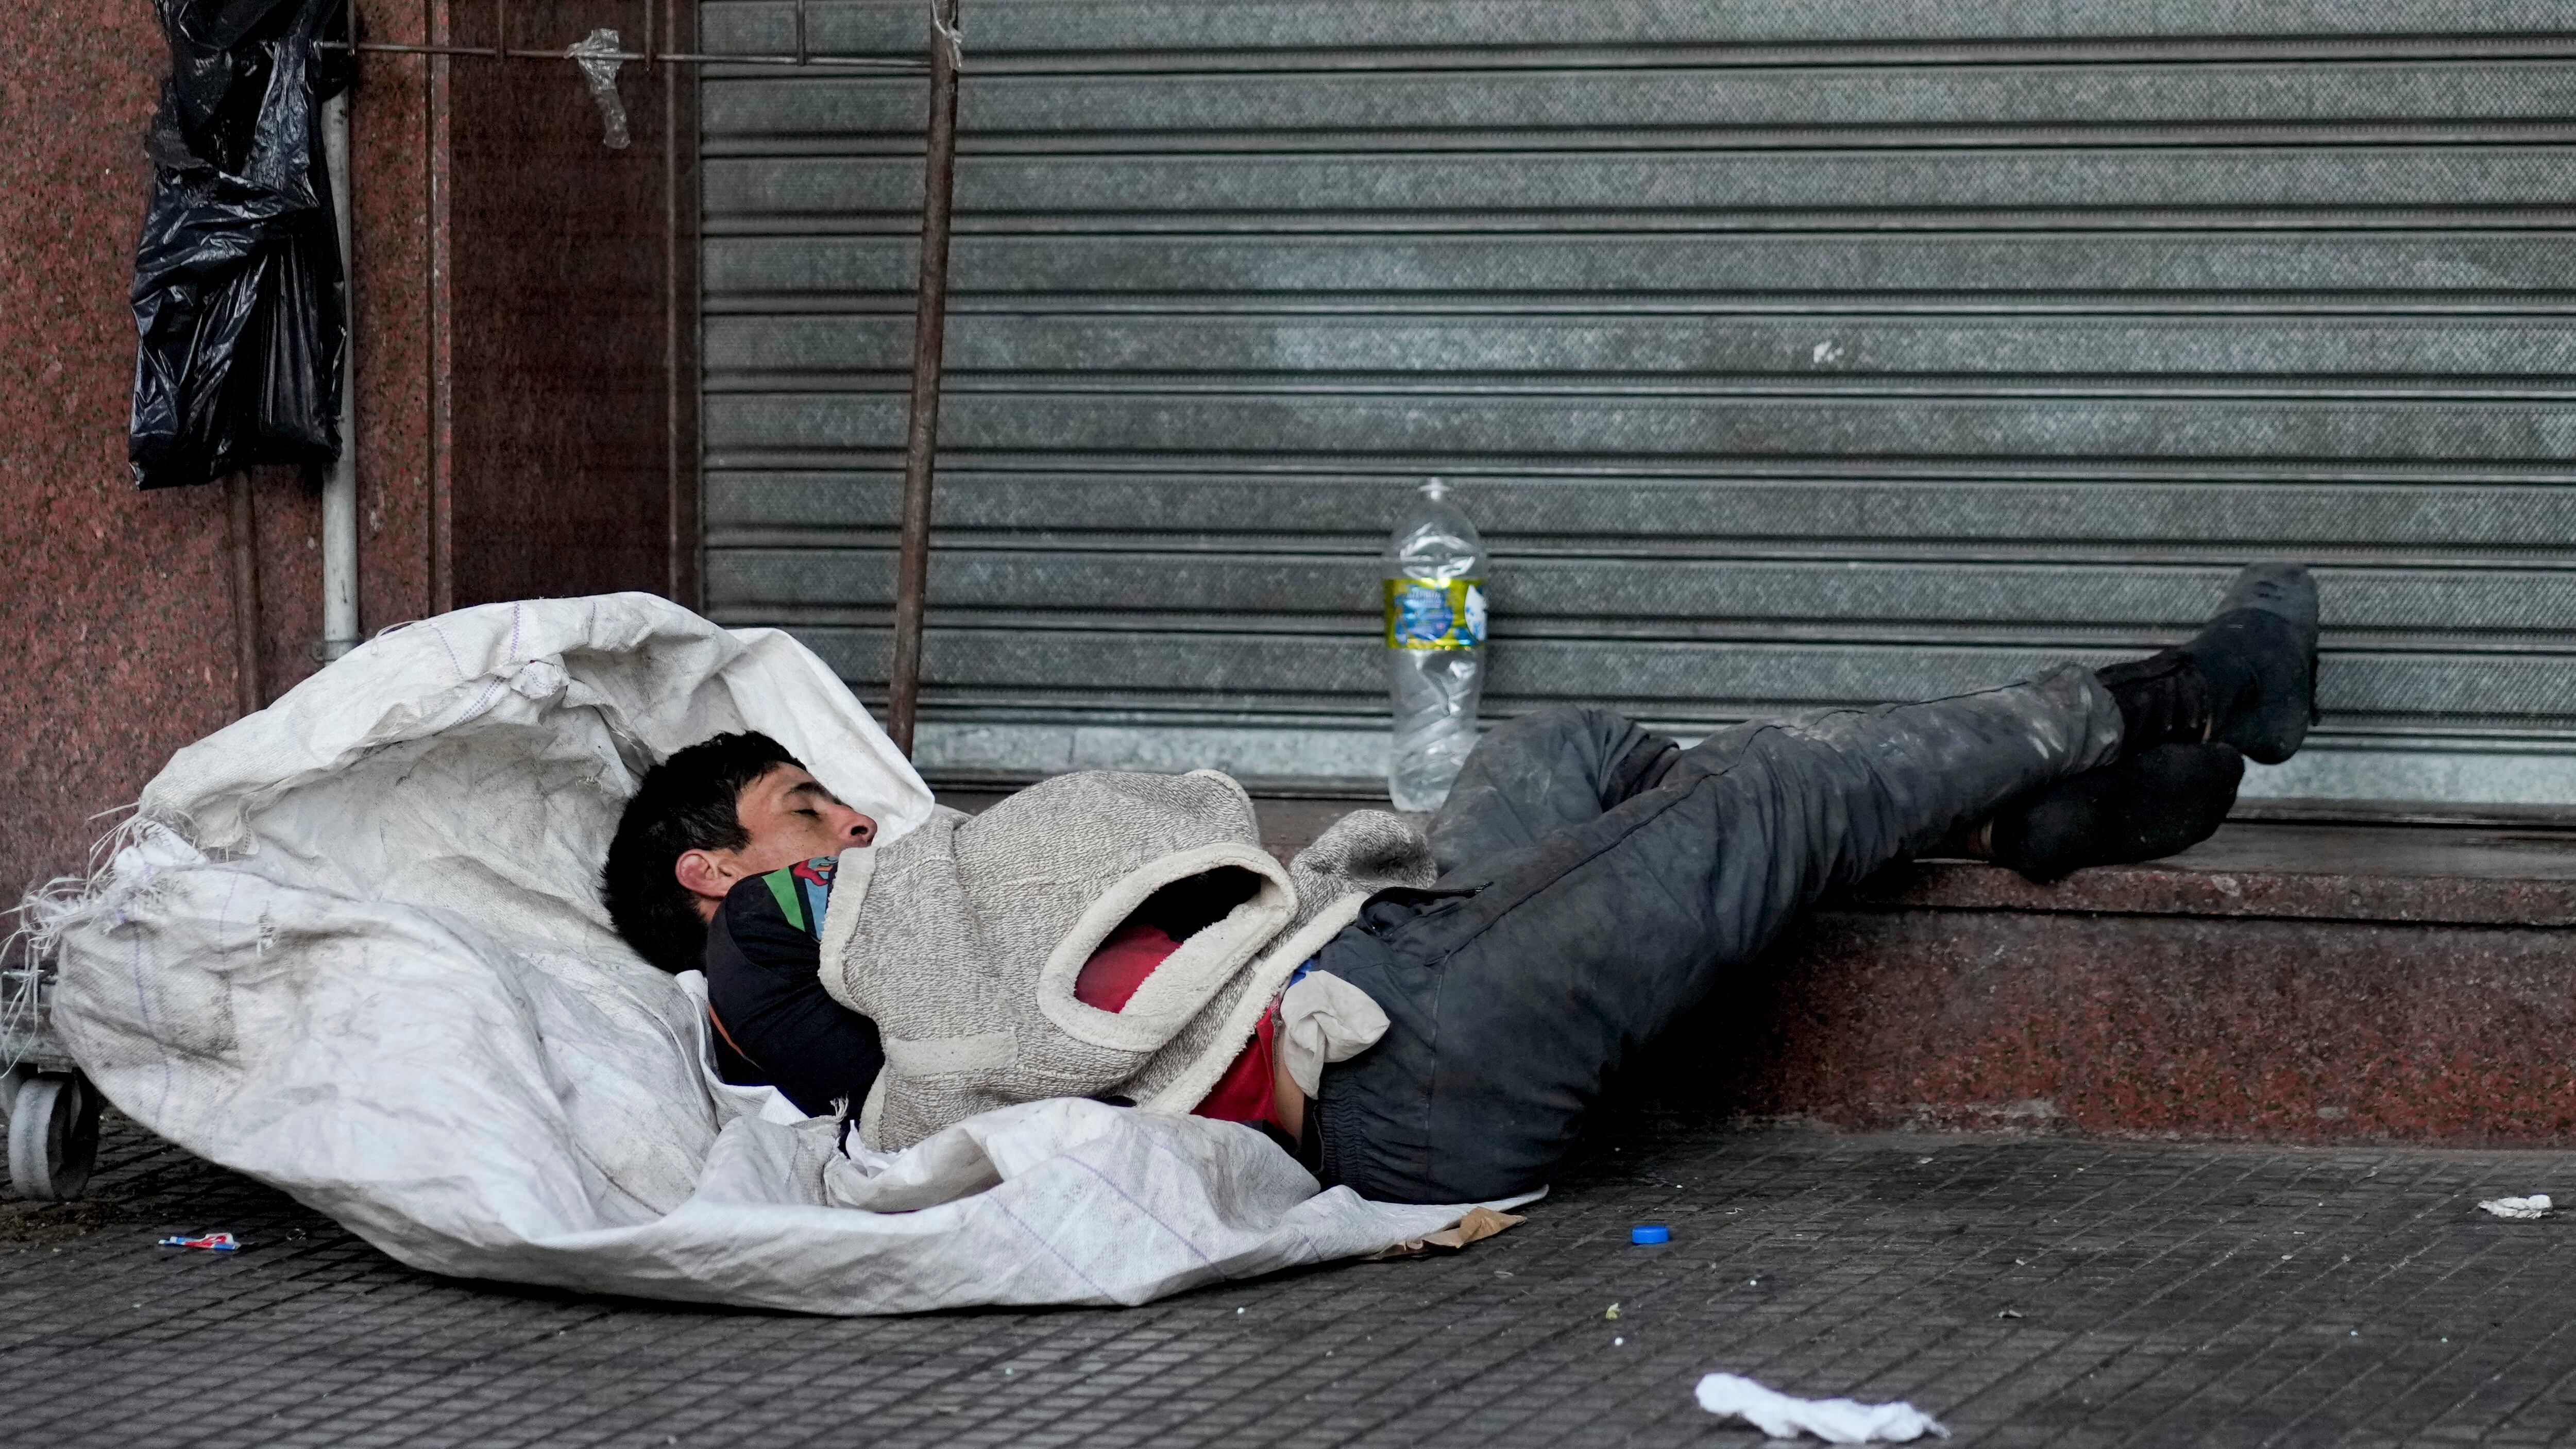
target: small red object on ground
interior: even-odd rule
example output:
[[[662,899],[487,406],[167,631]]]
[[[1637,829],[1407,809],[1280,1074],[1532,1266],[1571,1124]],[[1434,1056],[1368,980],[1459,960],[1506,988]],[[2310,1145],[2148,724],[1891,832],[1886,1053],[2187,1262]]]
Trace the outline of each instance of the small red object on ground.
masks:
[[[158,1246],[177,1247],[222,1252],[238,1251],[241,1245],[230,1232],[216,1232],[196,1237],[172,1236],[159,1239]]]

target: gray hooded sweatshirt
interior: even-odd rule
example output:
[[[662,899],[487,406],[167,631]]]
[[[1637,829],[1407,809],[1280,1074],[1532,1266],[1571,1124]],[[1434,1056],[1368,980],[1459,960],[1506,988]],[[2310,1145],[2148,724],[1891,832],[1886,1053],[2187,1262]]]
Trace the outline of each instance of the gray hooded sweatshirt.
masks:
[[[925,825],[891,843],[844,854],[823,927],[820,980],[833,998],[877,1023],[887,1059],[860,1113],[861,1138],[876,1149],[897,1150],[984,1109],[1046,1097],[1120,1095],[1147,1109],[1186,1112],[1208,1093],[1240,1053],[1288,976],[1354,917],[1366,896],[1386,886],[1428,886],[1436,873],[1423,834],[1398,815],[1365,809],[1346,816],[1284,868],[1261,846],[1252,803],[1236,781],[1211,770],[1181,775],[1092,772],[1063,775],[1016,793],[973,817],[942,807]],[[1252,897],[1180,944],[1117,1013],[1080,1003],[1073,988],[1082,966],[1131,913],[1164,885],[1230,866],[1260,878]]]

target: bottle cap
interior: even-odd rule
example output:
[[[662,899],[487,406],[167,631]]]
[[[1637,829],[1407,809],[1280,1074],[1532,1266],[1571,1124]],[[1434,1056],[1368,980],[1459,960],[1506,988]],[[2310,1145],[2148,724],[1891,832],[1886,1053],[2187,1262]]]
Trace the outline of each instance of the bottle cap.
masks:
[[[1671,1236],[1669,1228],[1658,1225],[1642,1225],[1631,1228],[1630,1240],[1633,1245],[1652,1245],[1669,1243]]]

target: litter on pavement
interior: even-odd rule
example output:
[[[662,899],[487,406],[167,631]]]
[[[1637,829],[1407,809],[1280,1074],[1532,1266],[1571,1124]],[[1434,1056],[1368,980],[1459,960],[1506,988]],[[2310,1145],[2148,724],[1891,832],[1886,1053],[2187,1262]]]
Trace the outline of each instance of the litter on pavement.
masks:
[[[222,1252],[235,1252],[242,1246],[231,1232],[216,1232],[195,1237],[172,1236],[159,1239],[157,1246],[186,1248]]]
[[[1453,1252],[1501,1232],[1524,1221],[1525,1217],[1480,1206],[1471,1208],[1454,1224],[1447,1228],[1391,1245],[1371,1255],[1368,1261],[1391,1261],[1429,1256],[1436,1250]]]
[[[2553,1205],[2551,1198],[2545,1194],[2536,1194],[2524,1197],[2510,1197],[2481,1201],[2479,1207],[2490,1214],[2502,1218],[2522,1220],[2537,1219],[2551,1213]]]
[[[1906,1402],[1865,1405],[1851,1399],[1810,1400],[1784,1395],[1752,1380],[1730,1374],[1710,1373],[1700,1380],[1695,1390],[1698,1403],[1710,1413],[1740,1417],[1774,1439],[1792,1439],[1802,1432],[1829,1443],[1910,1442],[1926,1434],[1947,1438],[1950,1431]]]
[[[1656,1245],[1669,1243],[1671,1236],[1670,1231],[1667,1227],[1651,1225],[1641,1225],[1631,1229],[1630,1241],[1634,1245]]]

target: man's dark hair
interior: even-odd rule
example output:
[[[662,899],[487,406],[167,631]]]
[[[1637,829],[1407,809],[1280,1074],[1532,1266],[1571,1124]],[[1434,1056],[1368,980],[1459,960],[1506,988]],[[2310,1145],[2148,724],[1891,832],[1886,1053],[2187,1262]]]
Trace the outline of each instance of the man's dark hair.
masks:
[[[601,897],[619,934],[652,964],[670,973],[700,968],[706,930],[693,894],[674,876],[677,859],[688,850],[736,850],[751,840],[737,813],[740,793],[776,766],[802,766],[772,738],[757,732],[721,734],[683,749],[648,771],[623,811],[602,874]]]

